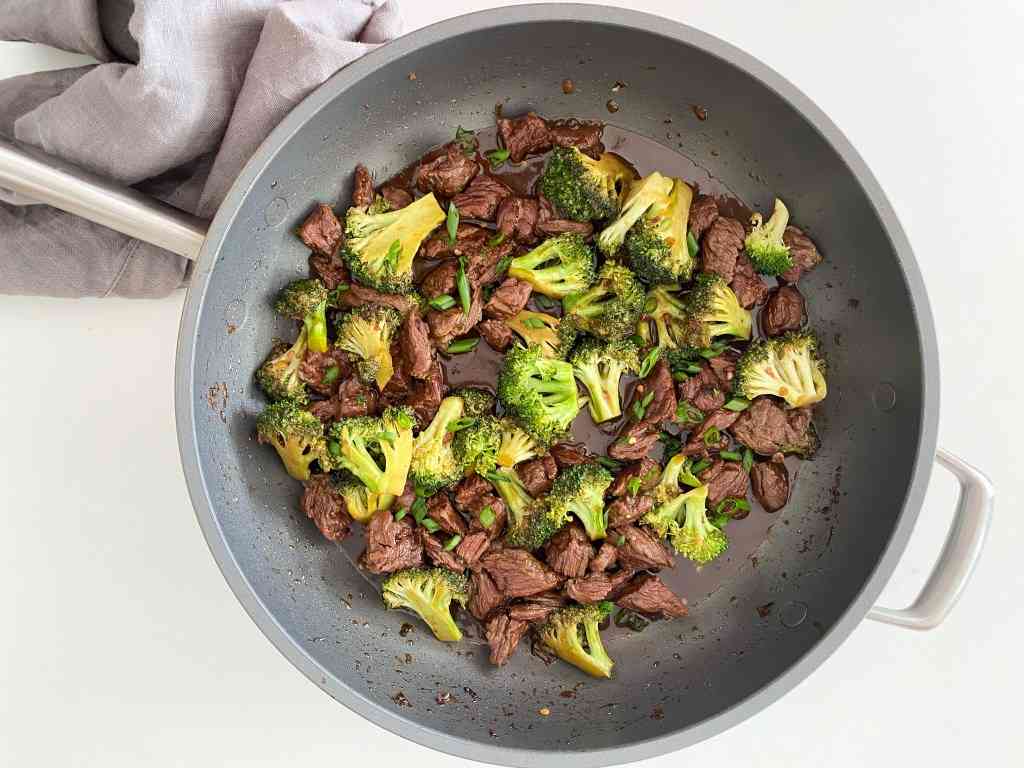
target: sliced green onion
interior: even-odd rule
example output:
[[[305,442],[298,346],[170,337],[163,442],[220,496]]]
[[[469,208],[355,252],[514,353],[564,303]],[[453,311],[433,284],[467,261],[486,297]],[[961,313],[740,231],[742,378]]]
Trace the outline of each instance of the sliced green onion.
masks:
[[[751,403],[744,398],[732,398],[722,406],[726,409],[735,412],[741,412],[747,409]]]
[[[618,461],[606,456],[599,456],[596,460],[597,462],[606,468],[615,471],[621,469],[623,465]]]
[[[711,524],[720,529],[724,529],[731,519],[727,515],[723,514],[717,514],[712,516],[710,520]]]
[[[340,366],[336,365],[333,365],[326,369],[322,379],[322,384],[328,386],[332,385],[338,378],[340,374]]]
[[[635,334],[631,336],[627,339],[636,345],[636,346],[641,347],[643,346],[645,342],[643,338],[639,334]]]
[[[498,261],[495,270],[496,275],[500,276],[505,274],[508,270],[513,259],[513,254],[508,254]]]
[[[636,496],[640,489],[641,485],[641,478],[638,476],[629,479],[627,483],[627,489],[628,493],[632,496]]]
[[[703,459],[692,466],[691,471],[695,476],[709,467],[710,467],[712,462],[708,459]]]
[[[433,298],[429,301],[429,305],[434,309],[442,311],[452,308],[456,305],[455,299],[449,295],[445,294]]]
[[[711,427],[706,430],[703,436],[703,441],[706,446],[711,446],[721,441],[721,434],[717,427]]]
[[[493,483],[500,483],[507,482],[508,478],[501,473],[494,471],[484,472],[483,477]]]
[[[672,377],[675,381],[679,382],[683,382],[689,379],[689,375],[681,370],[677,370],[672,372]]]
[[[688,230],[687,235],[687,246],[690,257],[695,257],[699,250],[699,245],[695,237],[692,232]]]
[[[493,169],[499,167],[507,161],[510,155],[510,151],[507,149],[496,149],[487,153],[487,157]]]
[[[547,327],[545,323],[538,318],[531,317],[527,317],[522,320],[523,325],[529,328],[538,329],[542,329]]]
[[[463,313],[468,316],[471,306],[471,290],[467,272],[466,261],[465,257],[459,257],[456,281]]]
[[[474,153],[477,147],[477,140],[474,132],[458,126],[455,136],[455,142],[459,144],[464,154],[471,155]]]
[[[710,347],[699,350],[700,356],[706,359],[712,359],[721,355],[726,350],[726,345],[719,343],[714,343]]]
[[[336,458],[341,457],[341,451],[340,444],[336,440],[332,440],[327,442],[328,453],[329,451],[330,455]]]
[[[479,520],[481,525],[485,527],[490,527],[495,521],[496,517],[492,507],[488,505],[481,510],[479,514]]]
[[[459,340],[449,345],[446,351],[450,355],[466,353],[475,349],[480,341],[479,337],[473,337]]]
[[[460,219],[460,215],[457,207],[454,202],[450,202],[447,215],[446,226],[450,244],[454,244],[456,241],[457,232]]]
[[[487,241],[487,247],[495,247],[501,245],[504,241],[506,237],[505,232],[498,232]]]
[[[410,509],[410,511],[417,523],[420,523],[426,516],[428,509],[425,501],[423,498],[418,496],[413,503]]]
[[[698,364],[690,363],[682,367],[682,370],[689,374],[694,375],[701,373],[701,368]]]
[[[476,423],[476,419],[471,417],[466,417],[455,420],[446,427],[448,432],[453,433],[469,427]]]
[[[624,534],[620,534],[616,540],[616,546],[619,547],[623,546],[626,542],[626,538]]]
[[[444,551],[450,551],[454,549],[462,540],[462,536],[458,534],[455,534],[448,540],[444,546]]]
[[[641,378],[646,378],[649,374],[657,362],[660,356],[660,347],[654,347],[647,355],[644,359],[639,369],[638,376]]]
[[[395,521],[400,521],[408,514],[409,510],[408,508],[404,508],[397,510],[394,516]]]
[[[440,530],[440,525],[436,521],[429,517],[425,517],[424,519],[420,521],[421,525],[430,533],[433,533]]]
[[[732,451],[721,451],[719,454],[720,458],[733,461],[742,461],[743,457],[740,453]]]
[[[748,473],[750,472],[754,462],[754,458],[753,453],[749,447],[744,450],[743,455],[742,463],[744,471]]]

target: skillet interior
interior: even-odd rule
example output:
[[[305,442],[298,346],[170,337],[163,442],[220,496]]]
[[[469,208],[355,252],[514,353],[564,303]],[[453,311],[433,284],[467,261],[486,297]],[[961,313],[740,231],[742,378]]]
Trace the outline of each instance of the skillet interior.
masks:
[[[734,711],[709,728],[696,726],[730,709],[785,673],[833,629],[860,594],[860,617],[874,594],[861,595],[891,542],[886,562],[891,569],[917,512],[922,472],[901,519],[921,451],[930,458],[935,434],[921,428],[929,377],[911,283],[869,194],[824,136],[770,87],[701,48],[654,32],[664,29],[725,48],[698,33],[641,15],[561,5],[559,13],[523,9],[492,13],[495,26],[431,43],[431,30],[404,39],[342,73],[304,107],[312,113],[279,150],[256,158],[230,199],[241,201],[236,215],[219,215],[189,298],[179,359],[189,378],[179,385],[179,408],[189,409],[181,435],[190,487],[206,534],[227,578],[266,633],[315,681],[346,704],[411,738],[467,757],[520,764],[553,762],[560,753],[583,751],[573,762],[604,764],[651,755],[707,735],[742,716]],[[348,201],[352,165],[361,160],[383,178],[452,135],[456,126],[489,126],[499,100],[507,115],[533,109],[544,115],[602,119],[680,150],[754,207],[764,210],[778,193],[819,244],[827,261],[805,281],[812,324],[820,331],[831,367],[829,398],[817,413],[823,449],[800,469],[795,495],[762,546],[689,619],[653,625],[642,634],[615,633],[608,648],[618,663],[613,681],[594,682],[565,665],[544,666],[522,647],[507,668],[495,671],[478,645],[442,646],[419,633],[400,637],[401,616],[385,613],[378,597],[339,551],[321,538],[296,509],[298,486],[287,478],[273,454],[253,441],[253,419],[262,404],[250,377],[275,335],[288,335],[268,306],[275,288],[305,272],[307,251],[291,233],[314,200]],[[614,95],[621,109],[610,115],[605,105],[616,80],[629,84]],[[567,76],[576,82],[576,93],[563,95],[559,83]],[[452,692],[458,703],[436,705],[439,691]],[[648,26],[651,31],[615,25],[613,17]],[[710,119],[699,122],[690,106],[705,106]],[[443,33],[481,25],[448,23]],[[770,603],[772,612],[762,619],[756,608]],[[867,590],[878,594],[887,572]],[[395,704],[400,691],[413,706]]]

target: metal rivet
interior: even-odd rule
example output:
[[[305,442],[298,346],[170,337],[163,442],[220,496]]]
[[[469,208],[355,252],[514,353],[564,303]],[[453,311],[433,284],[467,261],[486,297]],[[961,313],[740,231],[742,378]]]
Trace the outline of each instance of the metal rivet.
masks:
[[[281,197],[276,197],[267,206],[264,211],[265,220],[268,226],[276,226],[280,224],[287,218],[289,206],[287,200]]]
[[[896,391],[894,386],[888,382],[880,382],[875,388],[872,394],[872,401],[875,407],[884,412],[892,411],[895,406],[896,402]]]
[[[790,601],[781,608],[780,615],[780,623],[787,628],[795,628],[802,624],[806,618],[808,613],[808,608],[807,604],[800,601]]]

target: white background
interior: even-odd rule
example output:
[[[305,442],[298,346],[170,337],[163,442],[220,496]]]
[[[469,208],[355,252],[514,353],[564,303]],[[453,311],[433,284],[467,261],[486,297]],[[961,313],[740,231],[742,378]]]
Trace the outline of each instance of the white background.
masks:
[[[469,765],[405,742],[346,711],[298,674],[259,633],[233,598],[209,555],[192,513],[179,467],[172,402],[173,353],[183,293],[159,302],[72,301],[0,297],[0,508],[5,528],[0,536],[0,763],[7,765],[173,766],[335,765],[372,755],[376,765]],[[1024,252],[1021,51],[1024,14],[1020,3],[867,0],[764,3],[652,1],[620,3],[678,18],[744,48],[782,73],[822,106],[859,149],[889,195],[918,255],[936,316],[943,383],[939,442],[990,473],[999,492],[996,521],[984,557],[964,598],[944,625],[926,634],[865,622],[820,670],[779,702],[740,726],[680,755],[649,761],[649,765],[811,766],[1024,764],[1024,741],[1019,720],[1024,644],[1021,450],[1019,316]],[[937,472],[913,541],[886,594],[887,604],[908,603],[932,563],[952,514],[954,484]],[[0,76],[77,64],[81,59],[26,44],[2,43]],[[491,3],[406,0],[410,29]]]

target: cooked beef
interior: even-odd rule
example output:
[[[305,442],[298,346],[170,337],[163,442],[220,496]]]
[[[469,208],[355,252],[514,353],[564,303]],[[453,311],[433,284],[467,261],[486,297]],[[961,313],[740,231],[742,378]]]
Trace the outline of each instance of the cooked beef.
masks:
[[[590,604],[602,601],[614,596],[633,575],[634,571],[627,569],[623,569],[613,574],[593,573],[585,577],[569,580],[565,586],[565,593],[571,599],[583,604]]]
[[[472,592],[467,607],[470,613],[477,619],[483,621],[495,609],[503,603],[505,599],[492,580],[485,571],[480,570],[471,573],[471,582]]]
[[[361,568],[375,574],[384,574],[411,567],[423,565],[423,546],[409,515],[397,522],[390,511],[383,510],[375,514],[365,529],[366,548],[359,560]]]
[[[727,350],[722,354],[708,361],[708,365],[721,384],[723,390],[728,391],[732,390],[736,363],[739,358],[739,353],[731,350]]]
[[[717,273],[723,277],[727,283],[733,280],[738,256],[743,247],[745,235],[744,227],[740,222],[730,218],[720,216],[714,220],[704,238],[701,251],[704,271]]]
[[[646,457],[658,442],[659,433],[650,431],[645,424],[629,424],[616,440],[608,448],[607,452],[609,457],[619,461],[636,461]]]
[[[462,572],[466,566],[454,552],[445,550],[445,543],[439,536],[431,534],[423,528],[416,529],[420,536],[424,551],[431,562],[435,565],[458,572]]]
[[[404,370],[411,376],[418,379],[423,379],[429,374],[433,360],[433,348],[430,342],[429,329],[425,321],[420,317],[419,312],[414,310],[406,315],[399,332],[399,342],[404,362]]]
[[[506,612],[497,614],[487,621],[485,628],[486,635],[490,649],[490,662],[497,666],[504,665],[508,660],[529,628],[529,622],[510,618]]]
[[[458,262],[453,259],[447,259],[425,275],[420,282],[419,287],[420,292],[429,299],[444,295],[450,295],[455,299],[456,279],[458,271]]]
[[[812,412],[809,408],[785,409],[770,397],[759,397],[754,399],[750,407],[745,410],[733,426],[731,431],[738,441],[761,455],[770,456],[778,452],[806,455],[813,453],[817,440],[811,427]]]
[[[469,314],[465,314],[461,306],[456,306],[446,310],[429,310],[426,316],[426,321],[429,326],[432,340],[439,349],[443,350],[447,348],[455,338],[467,334],[482,319],[482,293],[479,287],[473,291]]]
[[[393,512],[404,509],[408,512],[415,501],[417,497],[412,482],[408,480],[403,493],[396,498],[391,508]]]
[[[468,530],[465,522],[452,505],[446,493],[442,492],[431,497],[427,502],[428,514],[440,527],[444,531],[450,534],[465,535]]]
[[[410,205],[413,201],[413,197],[407,190],[387,183],[380,188],[379,193],[388,203],[392,210],[399,210]]]
[[[514,339],[514,333],[505,322],[498,320],[485,320],[477,325],[477,331],[484,339],[490,347],[496,351],[503,352],[510,346]]]
[[[822,257],[815,245],[801,230],[794,226],[787,226],[783,236],[783,241],[789,248],[793,266],[779,277],[784,281],[790,283],[798,282],[802,275],[811,270],[822,261]]]
[[[512,619],[534,623],[545,620],[552,612],[564,606],[565,602],[560,594],[554,592],[540,594],[522,602],[509,605],[508,614]]]
[[[532,289],[530,283],[509,277],[504,280],[494,291],[484,307],[483,312],[486,317],[501,320],[509,320],[524,309],[530,297]]]
[[[579,121],[573,118],[568,119],[548,121],[550,139],[553,145],[563,147],[576,146],[585,154],[595,159],[599,158],[605,149],[602,140],[604,125],[600,123]]]
[[[443,369],[439,361],[435,360],[426,378],[420,381],[414,381],[411,392],[406,400],[406,404],[413,409],[416,415],[419,428],[424,429],[433,418],[444,396],[446,388]]]
[[[357,164],[354,173],[354,183],[351,201],[353,207],[363,207],[368,206],[374,201],[374,187],[372,177],[370,172],[363,164]]]
[[[568,578],[579,577],[585,574],[593,551],[588,537],[581,525],[574,522],[558,531],[547,543],[545,549],[545,559],[548,565],[556,572]]]
[[[425,193],[432,192],[443,198],[452,198],[464,189],[480,170],[476,161],[465,153],[457,142],[451,142],[439,150],[431,153],[422,160],[415,173],[415,182],[418,189]]]
[[[369,415],[376,412],[378,403],[377,393],[374,387],[365,385],[355,377],[342,379],[337,391],[331,398],[310,404],[310,411],[326,424],[339,419]]]
[[[481,173],[475,177],[466,189],[454,197],[452,201],[458,209],[461,217],[489,221],[493,221],[499,205],[503,200],[512,194],[511,189],[497,178],[485,173]]]
[[[591,559],[588,570],[592,573],[602,573],[617,564],[618,554],[617,547],[606,541],[601,544],[597,554]]]
[[[741,252],[737,258],[734,275],[730,285],[740,304],[743,308],[750,309],[764,302],[767,297],[769,288],[755,271],[753,264],[745,253]]]
[[[688,229],[699,242],[701,238],[719,216],[718,206],[714,198],[706,195],[698,195],[691,203],[688,219]]]
[[[383,293],[369,287],[360,285],[356,283],[351,283],[346,291],[339,293],[339,301],[342,306],[351,308],[363,306],[369,304],[375,304],[393,308],[404,315],[414,306],[414,302],[407,295]]]
[[[725,499],[730,498],[746,499],[750,479],[739,462],[716,459],[711,466],[700,473],[698,478],[708,486],[707,506],[712,509]]]
[[[676,596],[661,580],[658,576],[648,574],[638,576],[625,587],[615,599],[615,603],[620,607],[648,615],[658,615],[668,618],[685,617],[688,612],[686,601]]]
[[[535,242],[537,238],[535,232],[539,214],[539,207],[536,198],[515,196],[511,196],[503,199],[497,210],[496,219],[498,230],[508,238],[513,239],[516,243],[527,244]]]
[[[314,253],[309,256],[309,266],[313,276],[319,278],[328,290],[333,290],[343,283],[347,283],[350,278],[348,270],[340,254],[335,253],[330,256]]]
[[[547,493],[551,488],[558,471],[557,465],[553,457],[546,455],[520,464],[514,469],[530,495],[535,498]]]
[[[657,441],[662,421],[674,418],[677,405],[675,390],[670,368],[664,359],[659,360],[649,375],[635,384],[627,411],[629,419],[616,440],[608,449],[608,455],[619,460],[638,460],[647,454]],[[645,408],[642,419],[636,419],[634,412],[634,405],[646,399],[649,394],[654,395]]]
[[[730,428],[737,421],[741,414],[727,409],[719,409],[710,413],[696,429],[692,430],[682,453],[688,455],[696,455],[703,454],[709,451],[718,451],[725,450],[729,444],[729,438],[721,434],[719,440],[707,442],[708,432],[712,430],[717,430],[721,433]]]
[[[486,531],[478,531],[464,535],[454,550],[457,557],[470,569],[476,569],[482,556],[487,550],[492,540]]]
[[[334,488],[329,475],[323,474],[312,476],[305,484],[300,506],[305,515],[313,521],[325,538],[335,542],[343,540],[350,534],[351,519],[346,511],[344,499]]]
[[[725,387],[708,362],[700,364],[701,371],[697,374],[689,377],[679,385],[679,397],[704,414],[709,413],[723,406],[726,401]]]
[[[481,288],[495,282],[499,279],[498,266],[502,259],[511,254],[517,249],[516,243],[509,238],[493,246],[484,242],[467,254],[467,273],[472,286]]]
[[[520,549],[489,550],[481,560],[483,567],[492,578],[500,591],[508,598],[531,596],[557,587],[561,582],[561,578],[544,564],[528,552]]]
[[[652,459],[645,456],[638,461],[625,467],[618,472],[609,490],[612,495],[618,497],[625,496],[629,491],[630,481],[636,477],[640,477],[641,483],[637,493],[649,492],[656,486],[660,478],[660,465]]]
[[[393,372],[392,376],[381,392],[379,400],[382,408],[394,406],[403,405],[413,389],[415,381],[408,373],[405,368],[405,361],[399,340],[394,339],[390,348],[393,364]]]
[[[493,494],[493,486],[485,479],[475,474],[460,481],[454,488],[454,499],[457,510],[467,514],[471,511],[471,504],[479,498],[486,495]]]
[[[653,499],[646,495],[625,495],[617,499],[608,505],[607,509],[608,523],[608,528],[621,527],[627,525],[639,519],[653,508],[654,504]]]
[[[468,505],[467,513],[470,517],[470,531],[476,531],[481,530],[486,532],[491,540],[496,539],[504,529],[507,517],[507,512],[503,501],[492,493],[487,493],[474,498]],[[489,507],[494,518],[493,522],[486,526],[480,521],[480,513]]]
[[[760,314],[759,319],[761,329],[764,334],[771,337],[779,336],[788,331],[795,331],[803,326],[805,315],[805,303],[802,295],[795,285],[785,284],[772,290],[765,305]]]
[[[546,236],[555,236],[566,233],[580,234],[587,239],[593,234],[593,226],[591,222],[578,222],[567,219],[560,219],[554,207],[543,195],[538,197],[539,207],[537,223],[537,231]]]
[[[624,537],[624,541],[618,548],[618,560],[621,567],[629,569],[640,570],[651,568],[673,567],[673,559],[661,541],[653,534],[646,529],[631,525],[620,529],[614,529],[609,538],[613,540],[619,536]]]
[[[492,231],[474,224],[460,223],[457,229],[455,243],[451,243],[446,229],[442,227],[438,232],[426,240],[421,248],[421,257],[428,260],[434,260],[453,256],[464,255],[483,246],[493,235]]]
[[[552,147],[551,138],[548,126],[544,119],[532,112],[517,118],[501,118],[497,120],[497,128],[502,144],[509,152],[509,158],[512,163],[519,163],[530,155],[544,153]]]
[[[550,450],[550,454],[554,459],[559,469],[586,463],[590,461],[591,457],[585,445],[581,443],[563,443],[555,443]]]
[[[339,382],[351,375],[351,366],[347,355],[336,348],[329,348],[327,352],[321,353],[307,350],[298,369],[298,375],[301,380],[317,393],[326,396],[332,395],[338,389]],[[331,382],[324,382],[327,371],[335,367],[338,369]]]
[[[320,202],[299,227],[297,234],[307,247],[318,254],[329,257],[335,254],[343,239],[343,228],[341,223],[330,206]]]
[[[777,453],[767,462],[758,462],[753,465],[750,476],[752,490],[755,497],[766,511],[772,513],[782,508],[788,502],[790,488],[788,471],[781,453]]]

